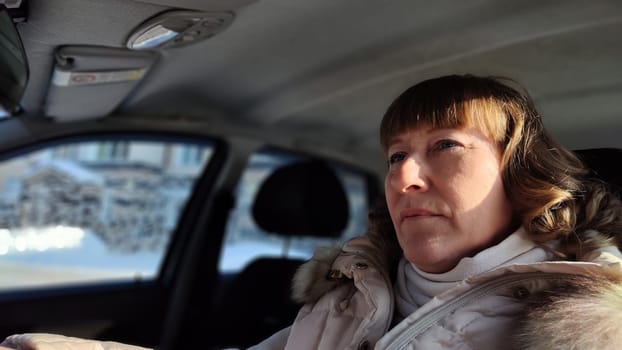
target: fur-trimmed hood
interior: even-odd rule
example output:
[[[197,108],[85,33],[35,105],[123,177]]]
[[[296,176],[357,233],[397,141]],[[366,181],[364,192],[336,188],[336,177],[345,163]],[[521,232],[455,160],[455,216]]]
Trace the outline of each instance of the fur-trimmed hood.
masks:
[[[515,336],[516,348],[527,350],[560,350],[564,349],[587,350],[612,350],[622,348],[622,276],[617,269],[599,275],[585,276],[578,275],[573,277],[549,290],[534,294],[526,300],[527,306],[519,322]]]

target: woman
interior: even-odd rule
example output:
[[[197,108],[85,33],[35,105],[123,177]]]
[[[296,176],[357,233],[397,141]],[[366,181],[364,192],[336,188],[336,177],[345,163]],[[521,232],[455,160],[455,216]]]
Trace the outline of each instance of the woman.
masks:
[[[617,248],[616,234],[622,231],[622,209],[619,201],[598,181],[586,178],[586,171],[575,155],[554,142],[544,129],[540,118],[528,97],[496,79],[467,76],[448,76],[422,82],[405,91],[390,107],[381,122],[380,140],[387,157],[388,169],[385,181],[386,201],[370,213],[370,227],[367,235],[351,240],[339,249],[320,250],[297,273],[294,283],[294,297],[305,304],[292,326],[277,333],[252,349],[608,349],[622,345],[622,256]],[[12,338],[7,344],[37,343],[37,339],[27,336]]]
[[[541,120],[530,99],[497,79],[468,76],[448,76],[422,82],[410,88],[395,100],[383,118],[380,131],[381,143],[387,157],[388,169],[385,181],[386,205],[371,213],[369,234],[346,243],[341,249],[320,251],[296,274],[294,296],[305,304],[292,326],[257,345],[254,349],[494,349],[505,348],[530,349],[612,349],[622,346],[622,269],[616,234],[622,232],[622,209],[619,201],[598,181],[586,178],[586,170],[575,155],[554,142],[545,130]]]

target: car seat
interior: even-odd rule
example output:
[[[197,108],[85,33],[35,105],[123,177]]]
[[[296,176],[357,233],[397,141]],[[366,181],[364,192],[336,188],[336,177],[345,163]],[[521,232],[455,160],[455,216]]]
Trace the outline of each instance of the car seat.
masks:
[[[283,166],[271,174],[262,184],[254,201],[252,212],[255,222],[262,230],[288,238],[297,237],[317,237],[338,239],[348,222],[349,217],[348,202],[343,186],[333,170],[325,162],[313,160]],[[255,344],[292,323],[300,306],[291,301],[291,282],[296,270],[304,261],[285,257],[263,257],[253,261],[232,280],[218,303],[215,313],[217,322],[210,332],[210,343],[214,340],[214,345],[244,347]]]

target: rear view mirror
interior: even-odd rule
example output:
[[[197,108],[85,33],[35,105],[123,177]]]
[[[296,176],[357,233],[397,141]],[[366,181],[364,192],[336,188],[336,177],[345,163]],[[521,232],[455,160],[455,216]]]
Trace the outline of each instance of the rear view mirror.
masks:
[[[29,74],[27,61],[24,49],[20,38],[12,19],[4,5],[0,4],[0,119],[16,114],[20,111],[19,103],[24,92],[28,79]]]

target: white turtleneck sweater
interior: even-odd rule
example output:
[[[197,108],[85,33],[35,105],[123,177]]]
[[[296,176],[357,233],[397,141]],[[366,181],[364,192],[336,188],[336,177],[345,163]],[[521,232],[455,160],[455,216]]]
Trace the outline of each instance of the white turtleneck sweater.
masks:
[[[466,278],[504,266],[514,264],[531,263],[554,260],[554,255],[540,247],[528,237],[524,229],[520,228],[498,244],[482,251],[472,257],[462,258],[456,267],[444,273],[437,274],[427,273],[419,269],[413,264],[402,258],[398,267],[397,279],[395,283],[396,311],[398,319],[403,319],[434,297],[450,289]]]

